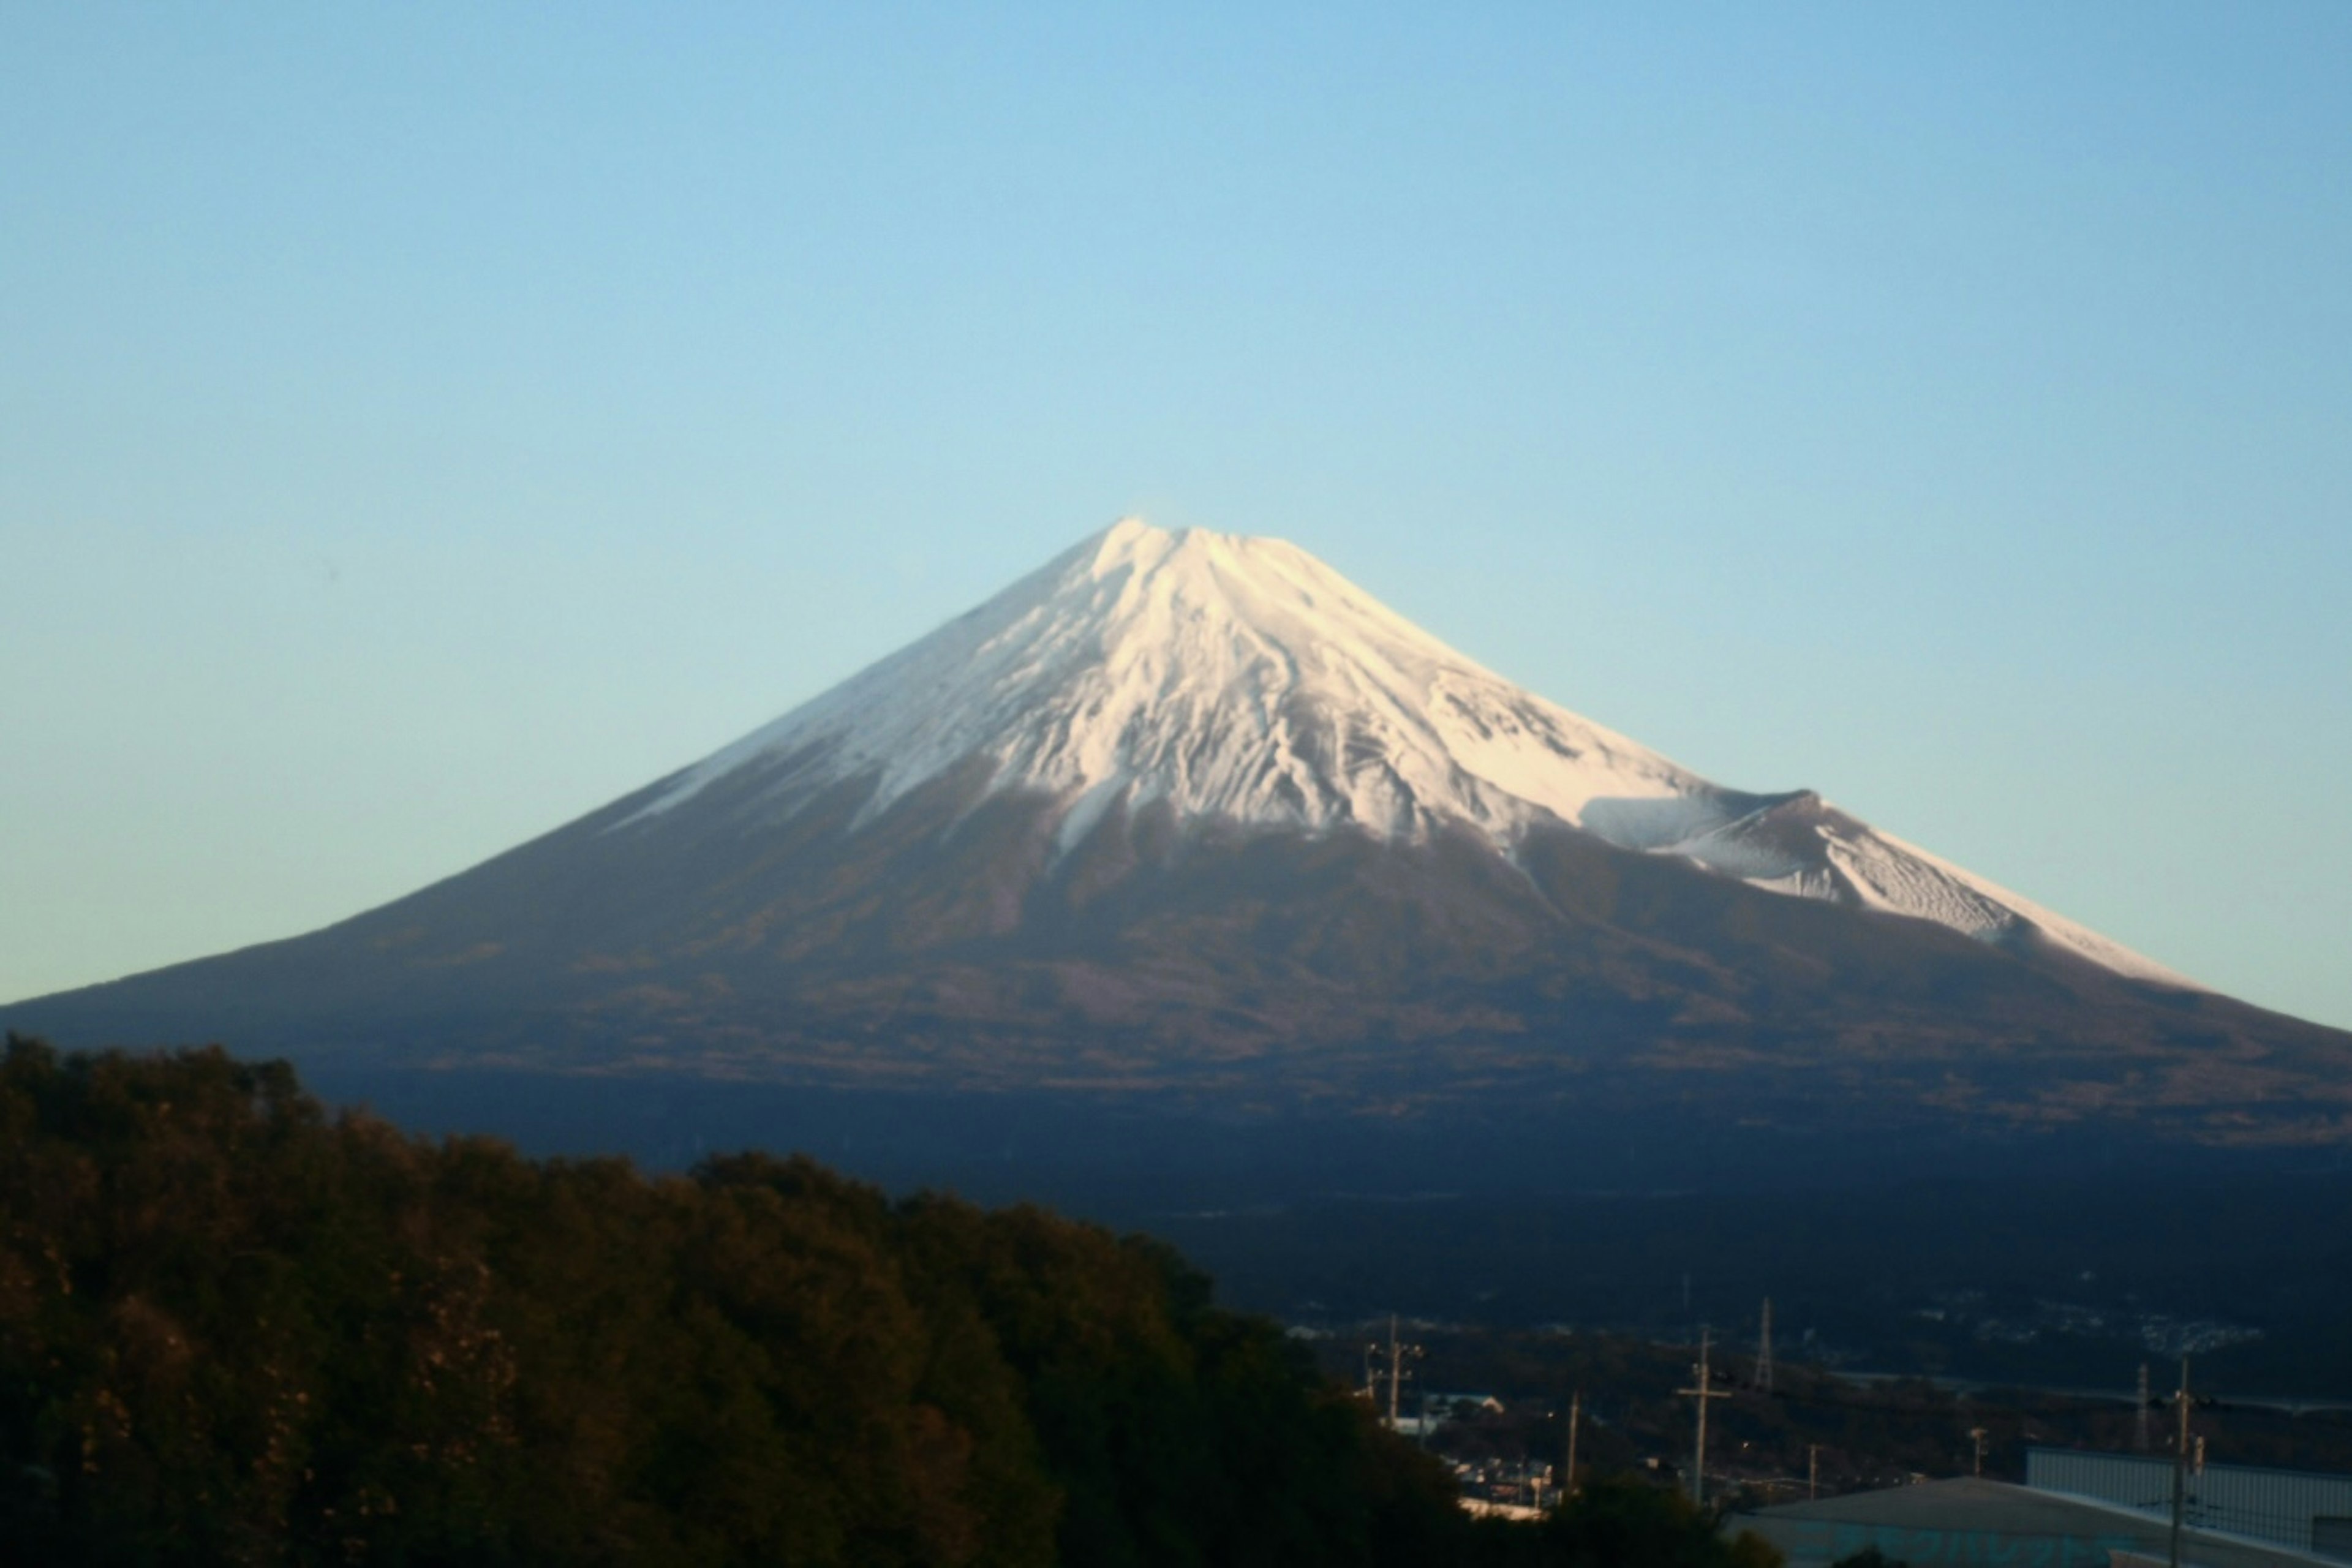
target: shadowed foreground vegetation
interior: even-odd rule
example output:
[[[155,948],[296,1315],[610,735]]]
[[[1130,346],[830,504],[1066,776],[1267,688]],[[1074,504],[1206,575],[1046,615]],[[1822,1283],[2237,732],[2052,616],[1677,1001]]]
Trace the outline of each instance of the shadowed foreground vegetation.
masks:
[[[622,1161],[532,1162],[487,1140],[419,1141],[366,1115],[327,1116],[283,1064],[243,1065],[215,1048],[165,1057],[73,1056],[12,1037],[0,1072],[0,1538],[25,1560],[109,1563],[1088,1564],[1747,1563],[1674,1499],[1636,1487],[1598,1488],[1583,1507],[1536,1528],[1471,1522],[1454,1508],[1450,1479],[1319,1374],[1272,1323],[1213,1308],[1206,1280],[1164,1247],[1020,1207],[990,1213],[935,1195],[896,1202],[804,1161],[740,1155],[655,1181]]]

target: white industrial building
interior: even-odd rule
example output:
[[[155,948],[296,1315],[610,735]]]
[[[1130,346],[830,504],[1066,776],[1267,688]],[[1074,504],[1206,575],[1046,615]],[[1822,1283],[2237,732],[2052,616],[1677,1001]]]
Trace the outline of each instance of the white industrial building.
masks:
[[[1821,1568],[1874,1546],[1888,1560],[1921,1568],[2145,1568],[2169,1563],[2174,1464],[2167,1458],[2030,1449],[2027,1486],[1964,1478],[1768,1508],[1733,1517],[1727,1528],[1753,1530],[1784,1552],[1790,1568]],[[2185,1477],[2179,1556],[2183,1568],[2342,1568],[2352,1563],[2352,1477],[2208,1464]]]

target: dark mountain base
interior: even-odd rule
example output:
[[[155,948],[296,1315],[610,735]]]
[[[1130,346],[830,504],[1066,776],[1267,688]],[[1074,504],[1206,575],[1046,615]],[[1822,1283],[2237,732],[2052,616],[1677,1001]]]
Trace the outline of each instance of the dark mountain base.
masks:
[[[334,1102],[365,1105],[404,1125],[431,1131],[488,1131],[535,1154],[623,1153],[653,1169],[684,1169],[712,1153],[749,1147],[804,1152],[892,1188],[946,1187],[982,1201],[1009,1201],[1053,1194],[1117,1194],[1143,1205],[1241,1206],[1308,1199],[1683,1193],[1780,1193],[1948,1177],[2051,1182],[2089,1177],[2189,1183],[2235,1173],[2352,1173],[2352,1152],[2340,1148],[2221,1148],[2151,1137],[2143,1124],[2103,1121],[2028,1129],[1929,1116],[1832,1121],[1812,1107],[1759,1104],[1751,1117],[1713,1103],[1645,1100],[1532,1100],[1408,1115],[1307,1111],[1208,1102],[1175,1090],[1115,1095],[1034,1090],[992,1093],[793,1086],[666,1075],[616,1076],[362,1068],[304,1062],[304,1078]]]
[[[0,1023],[77,1048],[221,1040],[247,1054],[289,1054],[308,1071],[498,1070],[1000,1096],[1083,1091],[1114,1103],[1182,1105],[1219,1121],[1279,1111],[1426,1124],[1569,1117],[1606,1145],[1623,1117],[1671,1112],[1691,1127],[1775,1126],[1800,1142],[1933,1138],[1961,1125],[2032,1139],[2099,1121],[2119,1140],[2352,1148],[2352,1037],[2211,995],[2142,985],[2044,946],[1989,946],[1932,923],[1780,895],[1559,827],[1530,834],[1512,860],[1461,832],[1414,844],[1179,828],[1160,812],[1110,818],[1057,859],[1048,802],[974,795],[970,781],[946,780],[852,831],[863,792],[845,786],[778,823],[749,784],[697,798],[702,814],[628,825],[634,798],[398,902],[310,935],[0,1009]],[[1574,1184],[1625,1184],[1611,1154]]]
[[[2352,1336],[2342,1332],[2340,1304],[2352,1283],[2352,1173],[2339,1150],[2257,1153],[2152,1142],[2100,1126],[2021,1134],[1927,1124],[1790,1131],[1726,1122],[1657,1106],[1452,1119],[1206,1115],[1173,1098],[923,1094],[496,1073],[320,1072],[319,1089],[421,1130],[495,1131],[537,1154],[625,1151],[649,1166],[676,1169],[736,1147],[801,1151],[891,1189],[945,1188],[982,1203],[1028,1200],[1171,1239],[1217,1278],[1223,1300],[1299,1322],[1342,1322],[1392,1310],[1424,1319],[1510,1326],[1570,1321],[1675,1338],[1703,1321],[1751,1339],[1760,1300],[1772,1296],[1784,1345],[1852,1366],[2074,1386],[2128,1387],[2140,1362],[2191,1353],[2205,1373],[2241,1391],[2352,1397]]]

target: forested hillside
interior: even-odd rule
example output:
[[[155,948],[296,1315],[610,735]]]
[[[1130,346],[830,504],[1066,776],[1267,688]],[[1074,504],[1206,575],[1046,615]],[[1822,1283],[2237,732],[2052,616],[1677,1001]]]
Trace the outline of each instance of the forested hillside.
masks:
[[[365,1115],[328,1116],[282,1064],[245,1065],[215,1049],[154,1057],[68,1056],[12,1037],[0,1070],[0,1535],[22,1560],[92,1563],[1264,1563],[1596,1561],[1531,1531],[1472,1527],[1454,1508],[1449,1478],[1317,1374],[1271,1323],[1214,1309],[1204,1279],[1164,1247],[1019,1207],[992,1213],[933,1195],[897,1203],[803,1161],[747,1155],[709,1162],[687,1178],[649,1179],[621,1161],[531,1162],[490,1141],[423,1142]],[[1720,1554],[1704,1523],[1636,1502],[1701,1563]]]
[[[1450,1521],[1447,1481],[1303,1368],[1271,1325],[1213,1310],[1202,1280],[1166,1249],[1021,1208],[989,1215],[945,1198],[889,1202],[804,1162],[742,1156],[657,1182],[618,1162],[530,1163],[491,1142],[421,1142],[368,1117],[327,1118],[282,1065],[243,1066],[215,1049],[165,1058],[68,1058],[14,1040],[0,1075],[0,1440],[7,1481],[0,1536],[74,1560],[964,1563],[1381,1561]]]

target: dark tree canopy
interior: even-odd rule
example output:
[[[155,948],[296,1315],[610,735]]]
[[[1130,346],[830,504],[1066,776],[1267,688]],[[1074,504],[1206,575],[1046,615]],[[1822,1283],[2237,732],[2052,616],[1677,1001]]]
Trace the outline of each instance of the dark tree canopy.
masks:
[[[529,1161],[488,1140],[419,1141],[364,1114],[327,1115],[282,1063],[242,1064],[216,1048],[163,1056],[68,1056],[13,1037],[0,1068],[0,1535],[27,1559],[99,1563],[1168,1564],[1733,1563],[1704,1522],[1629,1491],[1530,1531],[1473,1527],[1454,1506],[1450,1478],[1318,1376],[1274,1324],[1213,1308],[1206,1281],[1163,1246],[1020,1207],[990,1214],[934,1194],[897,1202],[803,1160],[733,1155],[681,1178],[648,1178],[621,1161]],[[1622,1555],[1641,1527],[1674,1550]]]

